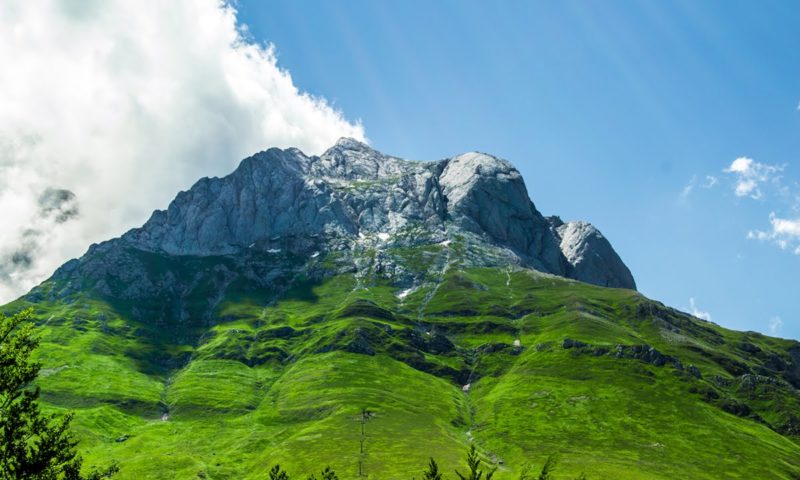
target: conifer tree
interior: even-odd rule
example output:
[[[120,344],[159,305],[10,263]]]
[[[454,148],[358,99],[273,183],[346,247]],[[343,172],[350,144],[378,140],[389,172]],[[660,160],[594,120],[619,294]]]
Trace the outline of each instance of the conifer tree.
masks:
[[[0,313],[0,478],[32,480],[98,480],[112,476],[118,469],[115,464],[103,471],[95,470],[87,476],[81,476],[82,460],[76,450],[77,443],[70,435],[68,429],[73,416],[68,414],[59,419],[54,415],[43,415],[38,404],[39,388],[32,385],[42,367],[31,359],[31,353],[38,347],[39,339],[33,333],[32,313],[30,309],[8,317]]]
[[[289,480],[289,477],[286,471],[281,469],[279,465],[275,464],[269,473],[269,480]]]
[[[321,473],[320,480],[339,480],[339,478],[336,474],[330,467],[331,466],[326,466],[324,470]],[[316,476],[312,474],[307,480],[318,480]]]
[[[427,469],[423,474],[423,480],[442,480],[442,475],[438,468],[438,466],[434,459],[430,457],[429,463]]]
[[[553,470],[554,472],[557,462],[557,457],[554,455],[549,455],[539,475],[538,480],[552,480]]]
[[[476,451],[475,445],[473,443],[468,451],[467,460],[467,464],[469,469],[469,473],[466,476],[461,474],[457,469],[455,473],[462,480],[481,480],[482,477],[486,480],[491,480],[496,469],[497,468],[492,469],[491,471],[485,472],[480,469],[482,463]]]

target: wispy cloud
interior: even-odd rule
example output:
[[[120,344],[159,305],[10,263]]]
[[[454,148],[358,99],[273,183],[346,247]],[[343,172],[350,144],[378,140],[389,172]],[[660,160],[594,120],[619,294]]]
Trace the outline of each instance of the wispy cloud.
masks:
[[[773,335],[778,335],[781,331],[783,326],[783,322],[780,316],[775,316],[770,319],[769,324],[769,333]]]
[[[690,178],[689,182],[685,185],[680,194],[680,198],[684,200],[688,199],[693,190],[697,187],[704,189],[711,189],[715,187],[718,183],[718,178],[712,175],[705,175],[704,179],[700,182],[698,175],[695,174]]]
[[[701,311],[697,306],[694,298],[692,296],[689,300],[690,308],[690,313],[695,317],[707,321],[712,321],[711,315],[709,312]]]
[[[763,198],[762,184],[780,181],[780,175],[783,170],[783,166],[771,165],[757,162],[750,158],[746,157],[739,157],[733,161],[729,167],[723,170],[726,173],[733,174],[736,178],[734,186],[734,191],[737,197],[749,197],[753,199],[759,199]]]
[[[696,185],[697,179],[697,175],[693,175],[687,184],[685,185],[680,194],[680,198],[684,200],[688,199],[691,193],[694,189]]]

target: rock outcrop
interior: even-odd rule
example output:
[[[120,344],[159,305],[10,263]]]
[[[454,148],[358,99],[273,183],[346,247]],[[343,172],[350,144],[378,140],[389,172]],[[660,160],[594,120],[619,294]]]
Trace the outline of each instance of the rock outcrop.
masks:
[[[558,239],[560,248],[569,265],[567,273],[568,277],[575,278],[585,282],[597,285],[613,287],[623,286],[627,288],[635,289],[635,281],[628,267],[624,264],[608,241],[599,230],[587,222],[579,221],[564,223],[557,217],[550,217],[549,220]]]

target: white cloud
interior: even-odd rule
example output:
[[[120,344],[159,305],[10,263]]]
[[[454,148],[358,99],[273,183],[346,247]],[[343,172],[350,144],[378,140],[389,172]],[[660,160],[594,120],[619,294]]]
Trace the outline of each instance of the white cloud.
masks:
[[[769,182],[776,182],[780,180],[780,174],[783,170],[783,166],[770,165],[757,162],[750,158],[746,157],[739,157],[733,161],[729,167],[723,170],[726,173],[730,173],[736,175],[736,180],[734,189],[736,196],[743,197],[749,197],[755,199],[760,199],[764,196],[761,187],[762,185]]]
[[[779,218],[773,211],[769,217],[770,219],[771,229],[767,231],[755,230],[748,231],[747,238],[763,241],[772,241],[784,250],[792,249],[794,254],[800,255],[800,218],[795,219]]]
[[[0,302],[10,300],[50,274],[64,260],[82,254],[87,246],[142,223],[153,209],[164,207],[179,189],[186,188],[199,177],[229,173],[241,158],[270,146],[296,146],[310,153],[319,153],[341,136],[364,138],[362,127],[347,120],[324,100],[299,91],[288,72],[278,67],[273,50],[250,42],[237,23],[235,9],[216,0],[97,0],[75,1],[13,0],[0,5],[0,158]],[[66,192],[48,199],[45,191],[73,191],[76,197],[62,202]],[[80,214],[61,216],[62,210]]]
[[[701,311],[697,306],[694,298],[692,296],[689,300],[690,306],[690,313],[695,317],[710,322],[712,319],[711,314],[708,312]]]
[[[776,335],[780,333],[783,326],[783,322],[780,316],[775,316],[770,319],[769,324],[769,333],[772,335]]]
[[[711,189],[715,187],[718,183],[718,178],[714,176],[710,175],[706,175],[702,183],[699,180],[696,174],[690,178],[689,182],[685,185],[680,194],[681,200],[687,200],[690,195],[697,186],[704,189]]]
[[[696,184],[697,180],[697,176],[693,175],[687,184],[685,185],[680,194],[681,199],[686,200],[689,196],[693,190]]]
[[[709,189],[715,187],[718,183],[718,178],[714,176],[710,175],[706,175],[705,179],[705,183],[703,184],[703,188]]]

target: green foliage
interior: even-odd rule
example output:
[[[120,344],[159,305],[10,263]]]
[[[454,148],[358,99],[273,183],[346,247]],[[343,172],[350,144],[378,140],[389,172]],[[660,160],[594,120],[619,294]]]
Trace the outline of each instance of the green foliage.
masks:
[[[0,478],[11,478],[35,480],[96,480],[109,477],[118,470],[115,465],[103,471],[94,471],[86,477],[81,476],[82,460],[75,448],[77,443],[67,432],[73,415],[68,414],[59,419],[54,415],[43,415],[38,404],[39,388],[31,386],[42,366],[30,359],[40,340],[34,335],[31,321],[32,311],[26,310],[10,317],[0,315]]]
[[[433,458],[430,458],[427,469],[423,472],[423,480],[442,480],[442,475],[439,469],[438,465]]]
[[[482,463],[477,452],[474,444],[471,444],[467,454],[467,464],[469,471],[467,475],[462,475],[457,469],[455,473],[462,480],[481,480],[482,477],[486,480],[491,480],[496,470],[496,467],[486,473],[480,468]]]

